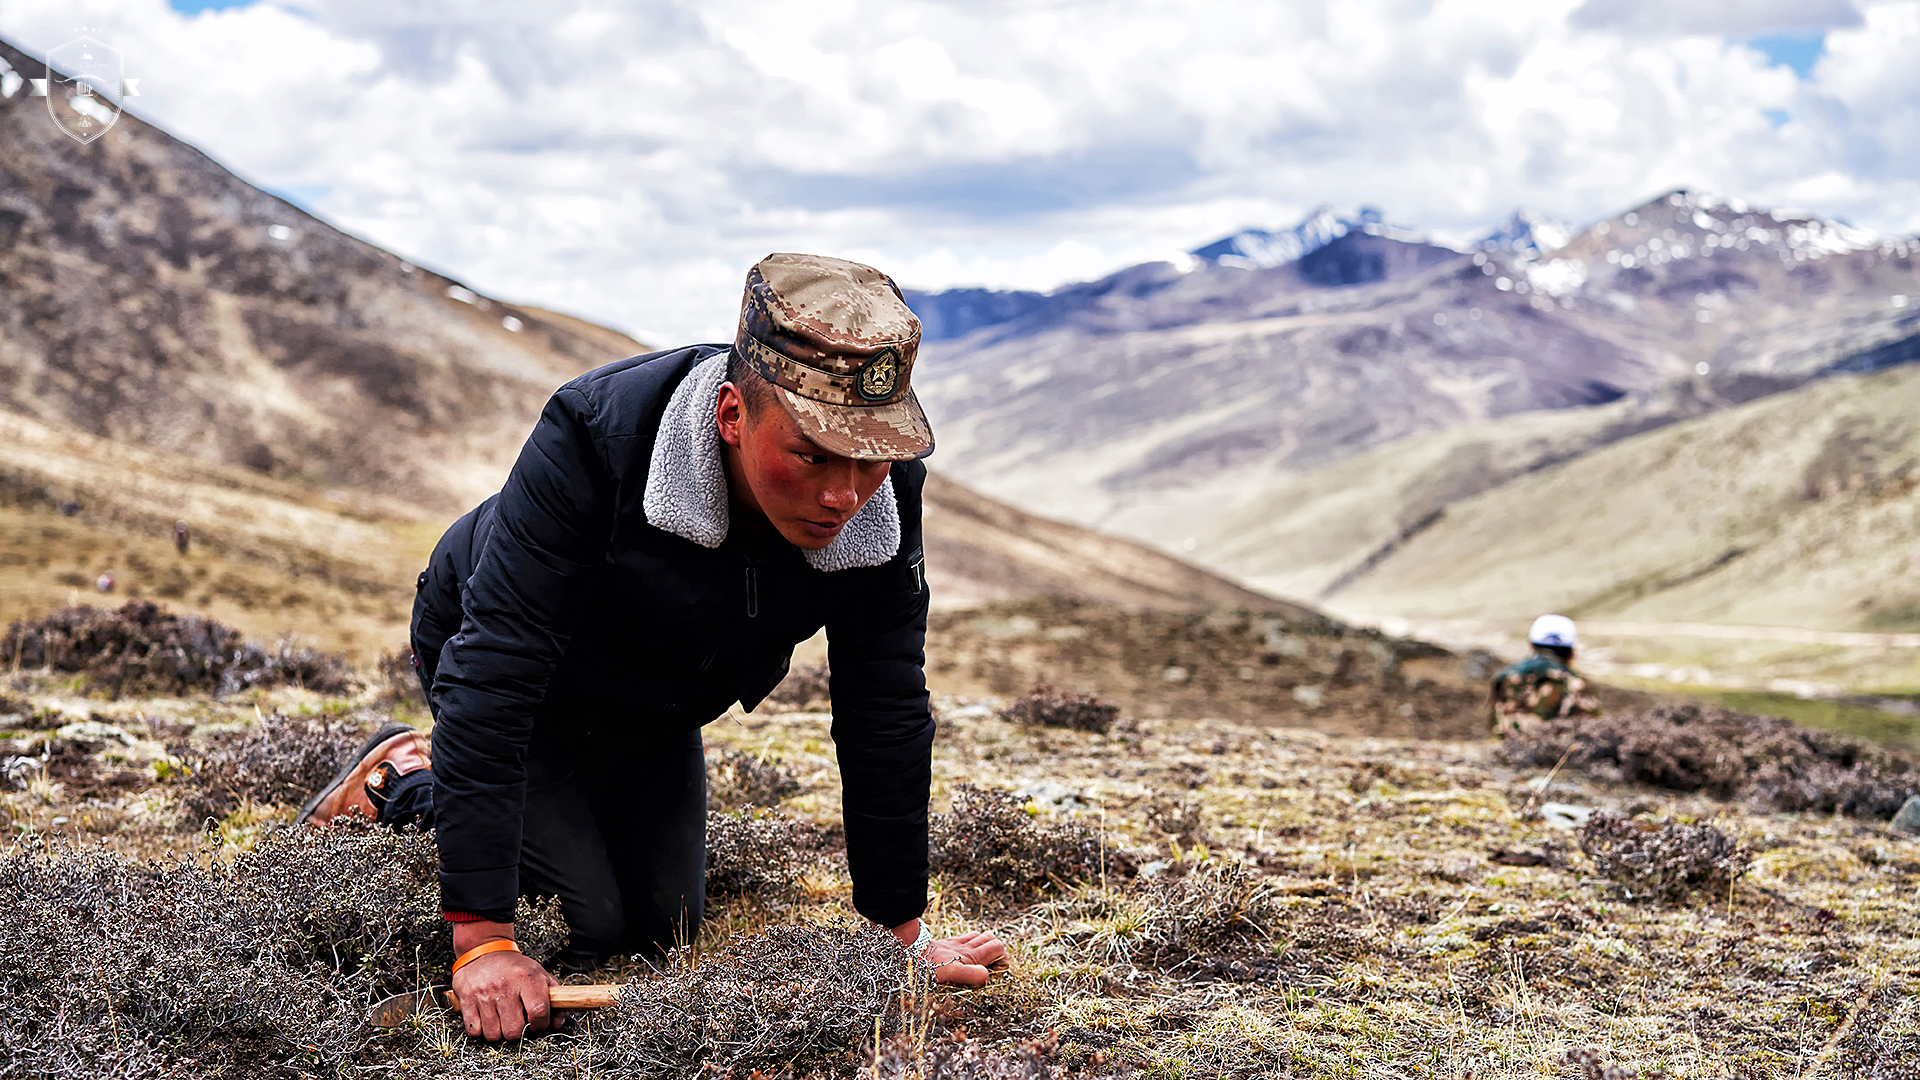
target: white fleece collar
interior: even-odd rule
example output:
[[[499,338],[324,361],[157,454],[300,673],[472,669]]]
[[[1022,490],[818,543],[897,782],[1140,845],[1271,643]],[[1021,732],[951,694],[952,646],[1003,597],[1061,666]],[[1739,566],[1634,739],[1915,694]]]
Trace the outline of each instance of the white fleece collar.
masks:
[[[719,548],[729,531],[729,499],[721,440],[714,419],[720,387],[726,380],[726,353],[721,353],[702,362],[681,382],[670,398],[658,431],[649,466],[643,509],[649,524],[707,548]],[[889,477],[826,548],[801,551],[812,568],[825,572],[882,565],[897,555],[902,535],[899,514]]]

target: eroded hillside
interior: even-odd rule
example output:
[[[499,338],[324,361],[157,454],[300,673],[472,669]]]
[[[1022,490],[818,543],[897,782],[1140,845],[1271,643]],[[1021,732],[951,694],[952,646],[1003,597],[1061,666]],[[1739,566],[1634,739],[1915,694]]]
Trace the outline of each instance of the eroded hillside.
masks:
[[[322,488],[345,487],[455,512],[493,490],[550,391],[584,370],[645,350],[622,334],[534,308],[500,302],[348,235],[240,179],[203,154],[129,113],[109,137],[81,146],[51,125],[40,102],[23,93],[0,104],[0,296],[0,408],[108,438]],[[33,70],[30,58],[0,41],[0,54],[19,70]]]

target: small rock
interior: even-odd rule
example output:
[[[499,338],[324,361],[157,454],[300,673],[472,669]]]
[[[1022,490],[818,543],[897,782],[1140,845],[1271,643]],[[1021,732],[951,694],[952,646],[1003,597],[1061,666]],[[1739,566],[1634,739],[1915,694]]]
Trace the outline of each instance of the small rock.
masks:
[[[1539,815],[1543,822],[1552,827],[1569,831],[1576,830],[1584,825],[1593,812],[1591,808],[1556,802],[1548,802],[1541,805]]]
[[[1920,794],[1908,799],[1890,822],[1890,826],[1894,831],[1908,835],[1920,835]]]
[[[947,719],[980,720],[989,719],[994,715],[994,711],[991,707],[980,704],[973,704],[952,709],[946,713]]]
[[[139,740],[124,729],[97,721],[88,720],[71,723],[59,727],[55,733],[58,738],[88,740],[103,742],[116,742],[127,748],[134,747]]]
[[[1141,865],[1136,873],[1139,878],[1148,879],[1156,878],[1162,875],[1168,870],[1170,863],[1164,860],[1156,860]]]
[[[1324,692],[1317,686],[1301,685],[1294,688],[1292,692],[1293,698],[1299,703],[1310,708],[1319,707],[1324,701]]]

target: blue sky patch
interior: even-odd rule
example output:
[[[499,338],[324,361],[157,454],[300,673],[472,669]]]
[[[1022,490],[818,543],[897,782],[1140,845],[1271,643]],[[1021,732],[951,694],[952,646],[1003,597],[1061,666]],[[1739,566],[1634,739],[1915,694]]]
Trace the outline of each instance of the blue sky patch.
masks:
[[[1770,35],[1749,39],[1748,44],[1766,55],[1774,64],[1788,67],[1803,79],[1807,77],[1812,67],[1824,50],[1824,32]]]
[[[1763,109],[1763,114],[1775,129],[1784,126],[1791,117],[1785,109]]]
[[[185,14],[194,15],[206,11],[215,11],[247,6],[255,0],[168,0],[170,8]]]
[[[1202,175],[1199,166],[1184,146],[1107,146],[1074,155],[1017,157],[1006,161],[958,164],[934,163],[890,173],[846,174],[814,174],[773,167],[745,168],[734,173],[738,190],[758,201],[822,212],[861,208],[884,208],[926,212],[978,220],[1008,219],[1147,200],[1174,192]]]

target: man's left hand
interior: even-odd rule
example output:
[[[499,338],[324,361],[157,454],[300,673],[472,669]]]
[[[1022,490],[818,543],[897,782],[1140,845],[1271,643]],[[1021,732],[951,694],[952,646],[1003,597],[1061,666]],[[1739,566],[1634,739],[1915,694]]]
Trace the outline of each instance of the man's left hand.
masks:
[[[978,987],[986,985],[993,971],[1004,970],[1007,965],[1005,945],[992,933],[972,931],[953,937],[933,940],[925,951],[924,960],[934,967],[935,982],[966,987]],[[909,947],[919,934],[919,921],[915,921],[893,930]]]

